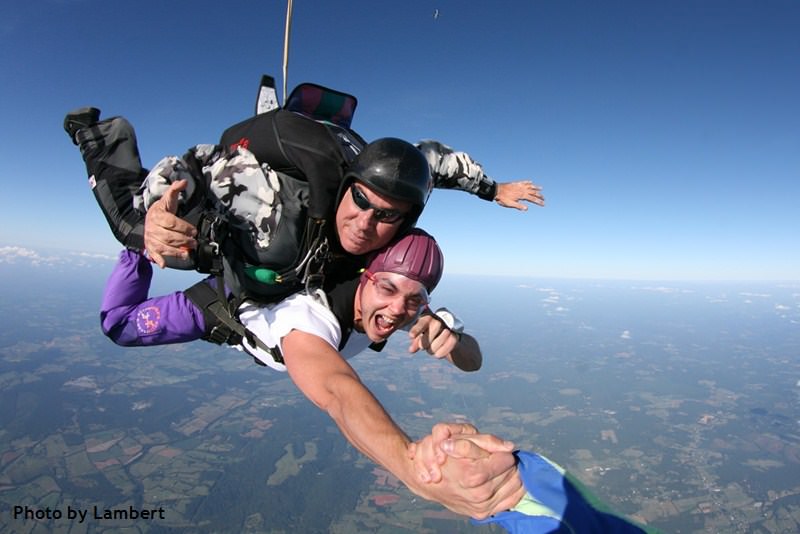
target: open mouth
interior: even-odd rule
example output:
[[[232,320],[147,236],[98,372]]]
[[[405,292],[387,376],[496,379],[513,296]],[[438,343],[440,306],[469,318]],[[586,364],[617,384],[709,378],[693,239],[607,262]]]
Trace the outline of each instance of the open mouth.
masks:
[[[395,331],[397,326],[398,320],[394,318],[380,314],[377,314],[375,318],[376,333],[383,338],[387,338]]]

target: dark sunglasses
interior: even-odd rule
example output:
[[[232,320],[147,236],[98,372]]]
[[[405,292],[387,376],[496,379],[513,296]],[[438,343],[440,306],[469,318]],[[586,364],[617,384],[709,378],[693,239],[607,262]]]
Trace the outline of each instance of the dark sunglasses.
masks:
[[[405,214],[399,211],[395,210],[379,208],[373,205],[359,188],[354,183],[350,187],[353,201],[358,208],[363,211],[373,210],[372,217],[378,221],[390,224],[396,223],[404,218]]]

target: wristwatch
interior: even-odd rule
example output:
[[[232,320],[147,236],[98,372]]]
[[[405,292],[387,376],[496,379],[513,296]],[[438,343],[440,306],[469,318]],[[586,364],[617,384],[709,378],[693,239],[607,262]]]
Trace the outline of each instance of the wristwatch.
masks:
[[[434,313],[447,327],[450,330],[460,337],[464,330],[464,323],[456,316],[446,308],[443,307],[436,310]]]

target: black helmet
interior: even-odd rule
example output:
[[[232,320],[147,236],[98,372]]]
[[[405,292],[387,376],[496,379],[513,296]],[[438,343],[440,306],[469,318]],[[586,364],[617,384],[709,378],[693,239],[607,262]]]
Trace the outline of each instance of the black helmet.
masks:
[[[411,203],[413,208],[406,218],[404,226],[408,227],[413,226],[424,208],[431,190],[432,182],[429,165],[424,155],[412,144],[397,138],[381,138],[366,145],[349,166],[345,173],[342,192],[353,179],[361,182],[378,192],[389,197]]]

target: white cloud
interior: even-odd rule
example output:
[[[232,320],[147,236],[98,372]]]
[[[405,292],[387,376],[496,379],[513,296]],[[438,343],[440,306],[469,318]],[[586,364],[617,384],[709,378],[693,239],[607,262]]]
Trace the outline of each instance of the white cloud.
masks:
[[[77,252],[72,253],[72,255],[84,258],[94,259],[98,259],[112,261],[116,261],[117,257],[112,255],[96,253]]]
[[[20,246],[2,246],[0,249],[0,264],[17,265],[27,265],[35,267],[78,266],[84,266],[91,263],[95,264],[115,261],[116,257],[105,254],[101,254],[71,251],[56,254],[52,253],[46,253]]]
[[[59,258],[44,256],[33,250],[17,246],[5,246],[0,248],[0,263],[25,263],[37,265],[43,263],[51,263],[57,260]]]
[[[629,330],[624,330],[620,336],[621,339],[631,339],[631,334]]]
[[[659,293],[669,294],[676,293],[694,293],[694,291],[687,289],[670,287],[662,286],[634,286],[634,289]]]

